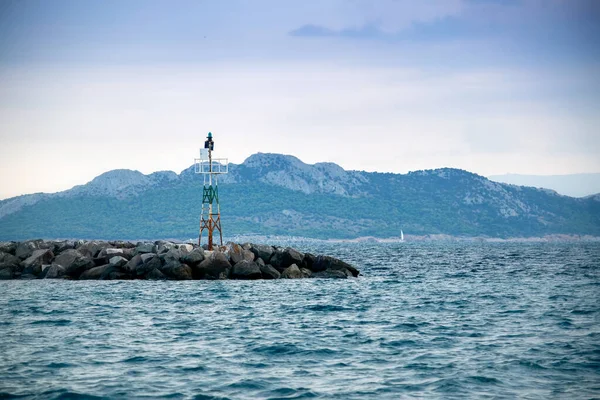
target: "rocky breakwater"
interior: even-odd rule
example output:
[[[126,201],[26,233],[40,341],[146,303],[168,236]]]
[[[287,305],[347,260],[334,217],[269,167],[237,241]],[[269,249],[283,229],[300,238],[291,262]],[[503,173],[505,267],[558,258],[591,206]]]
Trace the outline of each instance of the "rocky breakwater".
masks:
[[[123,241],[55,241],[32,240],[21,242],[0,242],[0,279],[64,279],[81,280],[92,279],[111,280],[134,279],[165,280],[216,279],[238,279],[243,280],[266,279],[327,278],[345,278],[358,276],[359,272],[355,267],[333,257],[303,253],[291,248],[246,243],[242,244],[229,243],[214,251],[208,251],[197,245],[164,241],[134,243]]]

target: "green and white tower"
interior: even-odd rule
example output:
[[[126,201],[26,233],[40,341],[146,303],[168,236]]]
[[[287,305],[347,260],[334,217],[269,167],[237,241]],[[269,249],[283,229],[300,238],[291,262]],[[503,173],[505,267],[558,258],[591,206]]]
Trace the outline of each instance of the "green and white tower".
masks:
[[[208,237],[207,244],[208,250],[213,250],[213,241],[214,231],[217,230],[220,238],[220,245],[223,245],[223,239],[220,215],[220,209],[218,187],[218,175],[228,173],[228,160],[225,158],[213,158],[214,144],[212,133],[209,132],[203,148],[200,151],[200,158],[195,159],[195,173],[202,174],[204,181],[202,199],[202,209],[200,217],[200,224],[198,244],[202,246],[202,239],[203,231],[207,229]]]

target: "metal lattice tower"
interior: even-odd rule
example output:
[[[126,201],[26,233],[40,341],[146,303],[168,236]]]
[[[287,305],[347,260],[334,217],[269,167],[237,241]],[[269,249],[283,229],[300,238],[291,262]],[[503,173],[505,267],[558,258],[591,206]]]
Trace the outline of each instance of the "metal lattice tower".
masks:
[[[211,132],[209,132],[203,148],[200,151],[200,158],[195,158],[195,173],[203,175],[204,182],[202,200],[202,209],[200,217],[200,225],[198,243],[200,246],[204,229],[207,229],[208,237],[207,245],[209,250],[213,250],[213,235],[215,230],[219,231],[220,245],[223,245],[223,239],[220,215],[220,208],[218,192],[218,175],[228,173],[228,160],[225,158],[213,158],[212,153],[214,150],[214,143]]]

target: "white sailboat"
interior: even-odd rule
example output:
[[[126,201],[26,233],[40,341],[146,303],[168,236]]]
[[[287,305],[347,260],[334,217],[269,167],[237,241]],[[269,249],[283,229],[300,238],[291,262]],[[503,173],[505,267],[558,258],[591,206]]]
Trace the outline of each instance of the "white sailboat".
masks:
[[[404,242],[405,241],[404,239],[404,235],[402,230],[401,228],[400,237],[400,242]]]

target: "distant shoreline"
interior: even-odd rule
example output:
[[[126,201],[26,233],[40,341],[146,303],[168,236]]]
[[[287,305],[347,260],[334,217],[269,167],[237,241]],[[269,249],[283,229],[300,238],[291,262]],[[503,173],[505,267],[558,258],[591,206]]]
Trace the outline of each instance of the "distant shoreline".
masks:
[[[443,234],[437,234],[415,235],[405,234],[404,241],[401,241],[399,237],[383,238],[370,236],[366,236],[354,238],[330,238],[326,239],[297,236],[275,235],[251,235],[235,235],[228,237],[224,237],[224,243],[228,242],[243,243],[259,243],[304,242],[335,243],[396,243],[427,242],[459,242],[482,243],[500,243],[504,242],[519,243],[566,242],[600,242],[600,236],[586,235],[552,234],[539,237],[511,237],[507,238],[476,236],[458,236]],[[112,239],[100,238],[87,238],[82,240],[89,241],[122,241],[134,243],[140,242],[153,241],[157,239],[140,238],[132,239],[122,238]],[[61,237],[59,238],[35,238],[4,240],[0,240],[0,243],[17,242],[32,240],[59,241],[66,240],[81,240],[81,239]],[[164,238],[160,240],[184,244],[182,243],[196,244],[198,239],[188,239],[184,240],[176,238]]]

